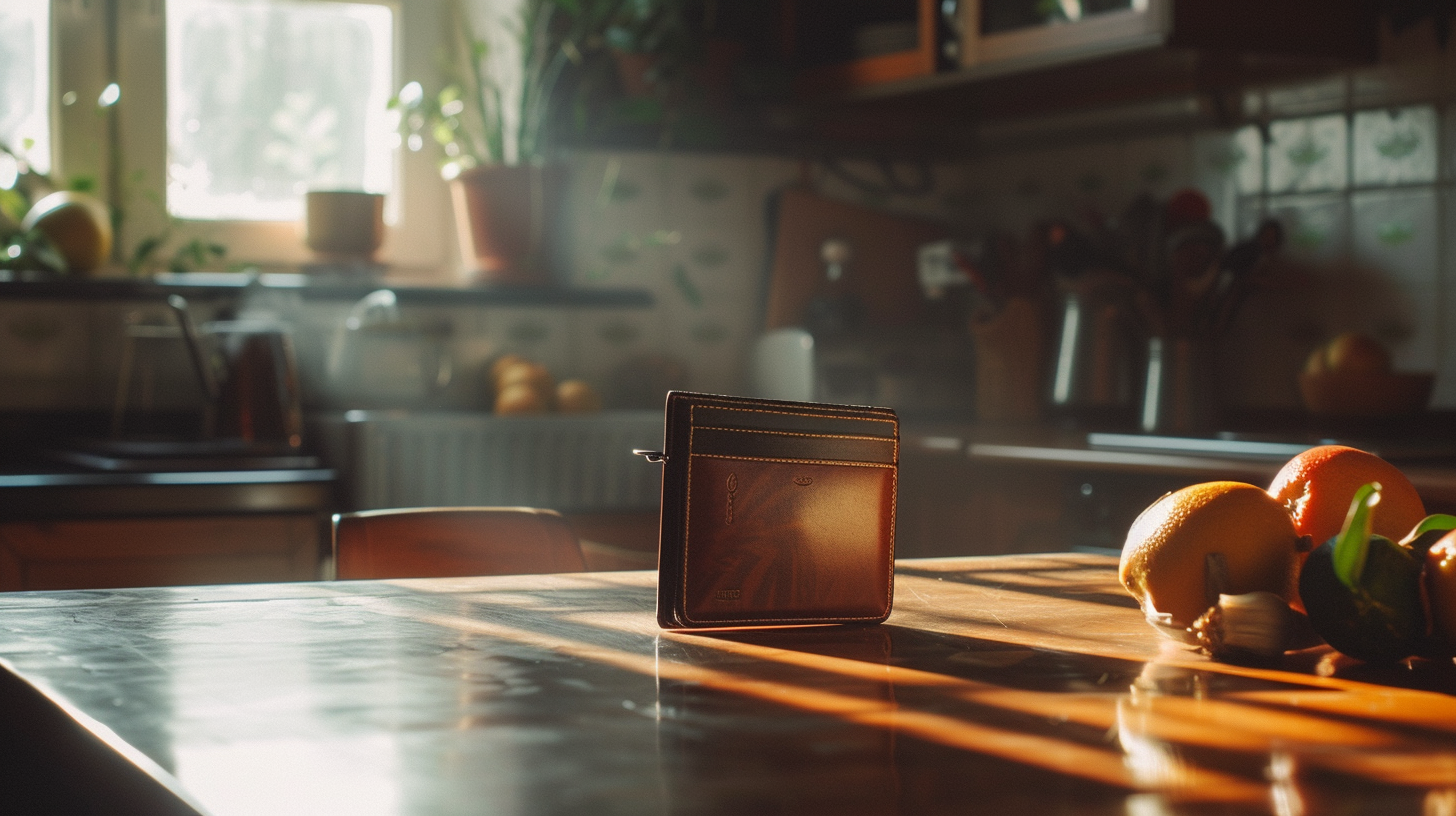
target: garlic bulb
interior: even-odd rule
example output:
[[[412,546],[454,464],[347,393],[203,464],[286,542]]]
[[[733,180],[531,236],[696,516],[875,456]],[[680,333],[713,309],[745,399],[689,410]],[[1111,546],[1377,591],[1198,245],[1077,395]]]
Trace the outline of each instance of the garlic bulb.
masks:
[[[1271,659],[1283,654],[1290,640],[1293,614],[1285,600],[1277,594],[1262,591],[1238,595],[1220,594],[1216,602],[1188,628],[1203,650],[1216,659],[1231,662]]]

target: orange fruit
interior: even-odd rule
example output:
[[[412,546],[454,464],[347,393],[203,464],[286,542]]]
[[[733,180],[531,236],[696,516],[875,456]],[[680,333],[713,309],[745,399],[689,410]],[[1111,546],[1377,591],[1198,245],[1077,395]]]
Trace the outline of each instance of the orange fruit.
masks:
[[[503,391],[516,384],[525,384],[537,389],[544,393],[555,394],[555,381],[549,370],[543,365],[527,361],[520,361],[506,367],[496,376],[495,385],[498,390]]]
[[[1319,545],[1340,532],[1356,491],[1365,484],[1373,482],[1381,484],[1381,498],[1371,514],[1372,532],[1398,542],[1426,516],[1425,508],[1415,488],[1399,469],[1373,454],[1348,446],[1326,445],[1312,448],[1293,457],[1281,468],[1268,489],[1268,493],[1287,508],[1300,535],[1310,535],[1313,547]]]
[[[1196,484],[1165,495],[1141,513],[1128,532],[1119,567],[1119,579],[1150,617],[1157,612],[1171,616],[1170,625],[1185,629],[1217,600],[1209,591],[1236,594],[1268,590],[1288,600],[1296,594],[1299,538],[1289,515],[1278,501],[1257,486],[1236,482],[1222,481]],[[1209,587],[1208,556],[1221,554],[1228,580],[1221,586]]]
[[[1348,332],[1335,337],[1321,349],[1323,371],[1358,373],[1389,373],[1392,368],[1391,356],[1388,350],[1377,341],[1363,334]]]
[[[493,361],[490,367],[489,374],[491,383],[498,386],[502,375],[507,369],[518,364],[531,362],[521,355],[511,353],[507,353],[500,356]]]
[[[501,415],[539,414],[549,412],[550,404],[543,392],[527,383],[514,383],[501,389],[496,398],[494,408],[495,413]]]
[[[559,410],[565,413],[586,413],[600,410],[602,402],[600,396],[591,385],[581,380],[570,379],[560,382],[557,386],[557,403]]]

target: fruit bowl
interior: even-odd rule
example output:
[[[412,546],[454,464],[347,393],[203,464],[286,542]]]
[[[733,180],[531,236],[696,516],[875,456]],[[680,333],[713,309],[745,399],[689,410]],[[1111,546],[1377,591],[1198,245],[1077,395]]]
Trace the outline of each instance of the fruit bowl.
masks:
[[[1425,409],[1431,396],[1435,376],[1430,373],[1382,372],[1330,372],[1306,373],[1299,374],[1299,388],[1306,409],[1315,415],[1350,417],[1385,417],[1415,414]]]

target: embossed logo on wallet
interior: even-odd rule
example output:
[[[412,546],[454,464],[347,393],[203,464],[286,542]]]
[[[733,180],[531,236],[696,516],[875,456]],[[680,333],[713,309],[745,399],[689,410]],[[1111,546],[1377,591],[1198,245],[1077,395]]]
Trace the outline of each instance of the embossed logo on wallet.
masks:
[[[727,478],[727,497],[725,519],[726,524],[732,524],[734,519],[734,501],[737,490],[737,481],[736,474],[730,473]]]
[[[737,589],[720,589],[715,592],[715,600],[722,601],[735,601],[740,599],[741,595],[741,590]]]
[[[807,486],[813,484],[813,478],[805,475],[794,476],[793,481],[796,485],[803,486]]]

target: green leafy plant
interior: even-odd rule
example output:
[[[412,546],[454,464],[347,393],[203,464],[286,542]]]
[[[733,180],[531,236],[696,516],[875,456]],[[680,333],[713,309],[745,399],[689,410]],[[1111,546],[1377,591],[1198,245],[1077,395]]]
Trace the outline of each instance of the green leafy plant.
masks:
[[[458,0],[450,5],[458,38],[447,50],[444,60],[445,86],[431,94],[418,82],[407,83],[389,104],[401,114],[401,128],[412,150],[422,149],[426,135],[444,149],[443,172],[448,176],[481,164],[522,164],[542,159],[550,149],[549,126],[559,101],[557,93],[564,74],[571,68],[604,57],[604,33],[627,0],[525,0],[515,18],[502,21],[498,28],[508,39],[487,40],[478,36],[463,5]],[[519,59],[513,66],[502,61],[513,53]]]
[[[0,228],[0,270],[65,274],[68,270],[66,262],[45,234],[35,229],[23,229],[22,222],[34,203],[58,188],[48,175],[34,171],[25,157],[26,152],[34,146],[27,139],[18,151],[0,143],[0,156],[7,166],[7,172],[0,173]]]
[[[98,185],[92,176],[76,176],[61,186],[48,175],[35,172],[24,158],[28,143],[18,151],[0,143],[0,156],[13,163],[16,169],[13,182],[7,173],[0,182],[10,186],[0,186],[0,269],[58,275],[70,272],[65,259],[42,231],[20,227],[26,215],[43,196],[61,189],[95,195]],[[227,254],[227,247],[217,242],[196,237],[179,245],[163,260],[162,252],[173,238],[178,220],[168,216],[166,228],[160,233],[142,237],[126,257],[125,266],[129,274],[136,276],[147,275],[163,269],[172,272],[187,272],[205,268],[221,261]],[[146,192],[127,194],[124,186],[122,198],[128,199],[141,198],[164,210],[160,195]],[[111,216],[113,230],[119,233],[126,210],[113,206]],[[137,176],[128,187],[137,188],[142,180]]]
[[[401,114],[400,128],[411,150],[421,150],[429,140],[443,149],[442,172],[447,178],[472,167],[489,164],[525,164],[545,159],[560,141],[557,126],[572,125],[579,134],[616,125],[663,125],[675,122],[675,111],[686,103],[685,80],[702,53],[701,4],[691,0],[524,0],[516,15],[489,28],[490,37],[480,37],[464,7],[458,0],[451,5],[452,27],[459,34],[443,56],[444,86],[431,91],[418,81],[407,83],[389,104]],[[628,93],[634,69],[622,68],[627,57],[637,57],[645,93]]]

